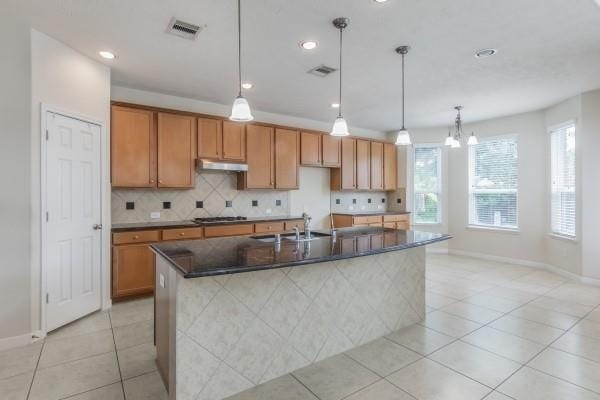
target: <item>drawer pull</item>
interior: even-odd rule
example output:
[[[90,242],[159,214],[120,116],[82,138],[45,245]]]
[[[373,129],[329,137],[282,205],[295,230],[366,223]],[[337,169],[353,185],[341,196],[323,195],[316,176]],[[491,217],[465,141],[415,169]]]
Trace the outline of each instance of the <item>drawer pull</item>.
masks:
[[[181,236],[185,236],[185,232],[181,232],[180,235]]]
[[[137,240],[138,239],[140,238],[139,235],[134,235],[133,239]]]

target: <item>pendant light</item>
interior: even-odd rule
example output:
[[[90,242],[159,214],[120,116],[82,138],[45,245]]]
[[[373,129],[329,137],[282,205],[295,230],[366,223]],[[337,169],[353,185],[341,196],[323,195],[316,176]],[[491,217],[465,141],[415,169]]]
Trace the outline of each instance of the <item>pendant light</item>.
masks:
[[[338,115],[334,122],[332,129],[330,133],[333,136],[348,136],[349,134],[348,127],[346,122],[342,115],[342,60],[343,38],[343,31],[348,25],[349,19],[344,17],[340,17],[333,20],[333,25],[338,29],[340,33],[339,56],[339,100]]]
[[[239,90],[237,98],[234,101],[231,114],[229,118],[231,121],[240,122],[245,122],[252,121],[253,117],[247,100],[242,95],[242,88],[241,67],[242,63],[241,58],[241,0],[238,0],[238,80]]]
[[[405,127],[405,56],[408,52],[410,48],[409,46],[401,46],[396,48],[396,52],[402,56],[402,129],[398,132],[395,144],[399,146],[402,145],[402,146],[411,145],[411,141],[409,132]]]
[[[446,139],[445,144],[453,148],[460,148],[463,135],[463,128],[462,124],[461,111],[464,107],[460,106],[455,106],[454,108],[457,112],[454,125],[454,134],[449,133],[448,137]],[[473,131],[467,141],[467,145],[469,146],[478,145],[478,140]]]
[[[448,131],[448,135],[445,140],[444,145],[449,146],[451,146],[454,140],[454,139],[451,133],[451,129],[449,127]]]
[[[476,145],[478,144],[478,140],[474,133],[475,132],[472,132],[467,142],[467,145],[471,146]]]

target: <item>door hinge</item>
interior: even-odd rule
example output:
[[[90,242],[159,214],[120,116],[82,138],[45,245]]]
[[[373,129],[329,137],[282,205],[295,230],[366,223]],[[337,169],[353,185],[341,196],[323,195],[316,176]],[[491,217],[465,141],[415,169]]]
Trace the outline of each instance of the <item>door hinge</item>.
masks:
[[[49,138],[49,132],[46,128],[46,139],[48,142]]]
[[[46,293],[46,304],[49,304],[49,293]]]
[[[49,220],[49,212],[46,212],[46,222],[50,221]]]

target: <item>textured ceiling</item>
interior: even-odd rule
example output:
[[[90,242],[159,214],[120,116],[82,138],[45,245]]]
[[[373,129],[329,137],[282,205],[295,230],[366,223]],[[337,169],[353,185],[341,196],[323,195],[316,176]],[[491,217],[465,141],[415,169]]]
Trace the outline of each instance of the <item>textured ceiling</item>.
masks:
[[[337,67],[337,33],[330,22],[334,17],[345,16],[352,20],[345,33],[344,114],[350,125],[384,131],[398,129],[400,125],[400,57],[393,51],[397,45],[408,44],[413,48],[407,57],[407,128],[451,123],[454,116],[453,105],[465,105],[464,118],[467,122],[543,108],[575,94],[600,87],[600,9],[594,0],[390,0],[386,3],[377,3],[371,0],[242,0],[244,77],[256,86],[246,94],[254,109],[332,122],[336,112],[328,105],[337,98],[337,72],[323,79],[305,73],[321,63]],[[229,0],[19,0],[19,12],[28,18],[32,26],[99,60],[98,49],[111,49],[118,55],[118,59],[106,63],[113,68],[113,83],[230,105],[236,93],[236,1]],[[204,26],[196,42],[165,34],[166,27],[172,16]],[[498,48],[498,55],[480,61],[473,56],[475,50],[489,47]],[[310,38],[319,41],[319,47],[311,52],[300,50],[297,42]]]

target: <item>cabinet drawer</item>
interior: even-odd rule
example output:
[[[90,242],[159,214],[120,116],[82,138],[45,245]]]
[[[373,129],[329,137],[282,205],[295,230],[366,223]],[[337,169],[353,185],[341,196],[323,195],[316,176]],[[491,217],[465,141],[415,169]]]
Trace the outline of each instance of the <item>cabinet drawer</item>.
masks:
[[[401,214],[397,215],[384,215],[383,217],[383,221],[386,222],[391,222],[408,221],[409,219],[409,215],[407,214]]]
[[[256,223],[255,226],[255,233],[260,233],[279,232],[284,231],[284,222],[267,222],[263,223]]]
[[[384,224],[383,222],[383,227],[386,228],[396,229],[396,222],[385,222]]]
[[[358,217],[354,217],[353,220],[353,224],[356,225],[363,225],[381,223],[382,221],[382,217],[380,216],[362,216]]]
[[[151,231],[143,231],[123,232],[113,233],[113,244],[117,245],[121,244],[136,243],[153,242],[160,241],[160,231],[156,230]]]
[[[230,236],[245,235],[249,235],[253,233],[253,224],[237,224],[235,225],[209,226],[204,228],[204,235],[206,238],[217,237]]]
[[[303,228],[303,220],[295,220],[291,221],[286,221],[285,224],[285,230],[288,231],[292,230],[295,228],[299,228],[297,229],[302,230]]]
[[[171,229],[162,231],[162,239],[166,241],[169,240],[197,239],[201,239],[203,235],[202,228],[183,228],[179,229]]]

